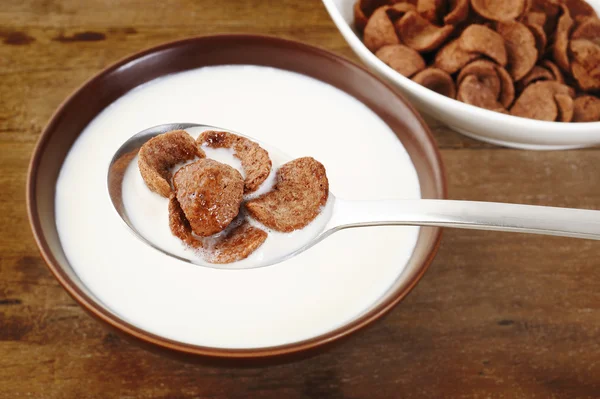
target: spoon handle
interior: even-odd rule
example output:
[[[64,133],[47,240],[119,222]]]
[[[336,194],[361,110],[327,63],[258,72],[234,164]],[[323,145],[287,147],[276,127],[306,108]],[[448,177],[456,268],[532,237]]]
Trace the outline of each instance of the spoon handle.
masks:
[[[600,211],[527,205],[483,202],[444,200],[392,200],[370,201],[351,201],[336,199],[335,205],[329,227],[339,229],[352,227],[394,225],[447,227],[454,228],[513,232],[560,236],[600,240]]]

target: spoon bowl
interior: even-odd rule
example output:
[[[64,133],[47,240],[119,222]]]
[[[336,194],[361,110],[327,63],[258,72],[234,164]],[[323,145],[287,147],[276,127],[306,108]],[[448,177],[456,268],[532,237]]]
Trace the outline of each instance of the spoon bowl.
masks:
[[[269,231],[269,240],[274,238],[273,242],[266,242],[262,246],[270,245],[270,251],[264,251],[260,248],[247,259],[228,264],[217,264],[208,262],[199,254],[192,251],[176,251],[171,247],[144,233],[136,226],[135,219],[128,208],[124,196],[126,181],[125,177],[127,173],[139,173],[137,166],[137,154],[144,143],[161,134],[175,130],[184,130],[195,138],[203,132],[208,130],[225,131],[251,140],[257,143],[268,152],[273,164],[271,175],[266,181],[273,179],[278,167],[294,159],[278,149],[268,144],[229,129],[204,124],[183,123],[157,125],[136,134],[126,141],[117,151],[113,157],[108,168],[107,185],[110,198],[115,209],[131,231],[135,235],[146,244],[167,255],[183,261],[201,266],[220,269],[247,269],[264,267],[279,263],[296,255],[310,248],[327,236],[325,233],[333,227],[328,225],[332,215],[336,200],[335,196],[330,192],[328,200],[321,212],[313,222],[303,230],[287,234]],[[265,191],[262,186],[249,197],[255,197]],[[269,229],[261,225],[264,231]],[[245,216],[245,209],[240,212]],[[154,196],[159,194],[149,193]]]
[[[301,231],[300,235],[287,240],[287,245],[278,244],[276,251],[258,251],[247,259],[229,264],[215,264],[205,261],[198,253],[186,258],[143,234],[133,223],[123,200],[124,177],[142,145],[152,138],[172,130],[185,130],[194,137],[206,130],[226,131],[256,142],[268,151],[274,165],[271,174],[276,173],[277,167],[293,159],[276,148],[252,138],[231,130],[208,125],[188,123],[159,125],[139,132],[126,141],[115,154],[108,169],[108,189],[111,200],[117,212],[135,235],[147,244],[169,256],[201,266],[223,269],[246,269],[270,266],[295,256],[309,249],[334,233],[343,229],[371,226],[429,226],[527,233],[600,240],[600,211],[500,203],[444,200],[401,200],[359,201],[338,199],[330,191],[328,201],[317,218]],[[270,245],[266,241],[263,246]]]

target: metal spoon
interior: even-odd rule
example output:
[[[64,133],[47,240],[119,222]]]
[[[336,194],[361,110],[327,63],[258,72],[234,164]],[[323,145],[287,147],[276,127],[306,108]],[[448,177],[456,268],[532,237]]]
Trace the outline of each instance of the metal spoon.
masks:
[[[332,234],[343,229],[370,226],[429,226],[539,234],[600,240],[600,211],[500,203],[445,200],[395,200],[361,201],[338,199],[331,192],[328,204],[323,212],[325,219],[318,233],[305,242],[299,242],[296,248],[283,255],[272,258],[261,256],[255,261],[243,260],[238,268],[254,268],[273,265],[307,250]],[[123,178],[125,171],[143,144],[155,136],[169,131],[182,129],[190,132],[194,131],[215,130],[228,131],[241,136],[248,137],[236,132],[214,126],[195,124],[164,124],[147,129],[133,136],[124,143],[115,154],[108,169],[108,189],[110,197],[117,212],[133,232],[142,240],[151,246],[168,255],[184,261],[215,268],[232,268],[231,265],[217,265],[206,262],[200,257],[190,259],[184,258],[163,248],[160,242],[153,242],[143,235],[131,221],[123,203],[122,190]],[[285,160],[292,160],[275,148],[252,138],[247,137],[263,146],[272,156]]]

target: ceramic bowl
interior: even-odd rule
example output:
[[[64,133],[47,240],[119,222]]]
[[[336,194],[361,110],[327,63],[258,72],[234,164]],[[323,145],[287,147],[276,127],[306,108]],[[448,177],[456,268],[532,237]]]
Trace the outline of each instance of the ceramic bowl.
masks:
[[[515,148],[539,150],[554,150],[587,147],[600,144],[600,122],[586,123],[564,123],[539,121],[516,117],[486,110],[454,100],[429,90],[398,73],[384,63],[366,48],[354,28],[353,6],[356,0],[322,0],[336,26],[351,48],[370,70],[386,80],[406,95],[419,110],[443,122],[453,129],[470,137],[494,144]],[[600,0],[587,0],[595,9],[600,12]]]
[[[409,154],[417,172],[423,198],[446,198],[446,185],[440,157],[428,128],[419,115],[406,101],[389,86],[364,69],[347,60],[323,50],[300,43],[272,37],[245,35],[218,35],[181,40],[140,52],[109,67],[91,79],[72,94],[58,109],[42,133],[32,158],[28,177],[27,204],[31,226],[42,255],[54,275],[70,295],[87,311],[102,322],[135,341],[154,349],[169,353],[205,357],[235,359],[261,359],[296,354],[319,348],[357,331],[384,315],[406,296],[423,275],[433,258],[439,243],[441,230],[436,228],[421,228],[416,247],[403,272],[379,301],[357,318],[325,334],[303,341],[279,346],[254,349],[224,349],[191,345],[152,334],[127,322],[104,306],[81,281],[67,260],[58,235],[55,216],[55,193],[58,174],[68,151],[87,124],[106,107],[125,93],[144,83],[167,74],[213,65],[248,64],[274,67],[303,74],[333,85],[364,103],[380,117],[395,133]]]

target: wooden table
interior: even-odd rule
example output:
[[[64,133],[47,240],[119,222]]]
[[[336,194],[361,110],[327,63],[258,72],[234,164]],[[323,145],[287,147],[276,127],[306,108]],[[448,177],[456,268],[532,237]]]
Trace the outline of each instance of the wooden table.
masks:
[[[385,319],[325,353],[299,362],[266,368],[229,368],[184,364],[146,352],[109,333],[87,315],[67,295],[45,267],[32,238],[25,210],[25,177],[30,154],[41,130],[55,109],[71,91],[107,65],[135,51],[186,36],[224,32],[246,32],[270,34],[301,40],[356,60],[318,0],[248,0],[210,1],[188,0],[2,0],[0,18],[0,398],[317,398],[577,398],[600,398],[600,244],[595,242],[488,232],[446,231],[440,252],[427,275],[408,298]],[[598,149],[556,152],[528,152],[496,147],[470,140],[430,120],[446,164],[451,198],[515,202],[600,209],[600,178],[596,172],[600,154]]]

